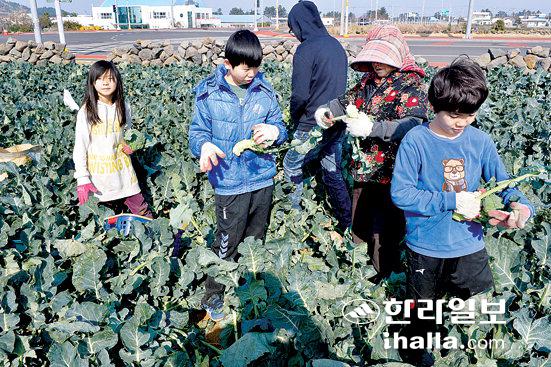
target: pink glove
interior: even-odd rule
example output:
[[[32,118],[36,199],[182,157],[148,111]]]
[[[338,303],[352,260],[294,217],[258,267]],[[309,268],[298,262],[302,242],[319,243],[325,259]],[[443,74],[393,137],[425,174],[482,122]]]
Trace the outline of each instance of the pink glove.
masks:
[[[90,192],[94,193],[98,192],[97,188],[91,183],[87,183],[89,184],[79,185],[77,188],[77,194],[79,201],[79,205],[83,205],[88,201],[89,195]]]
[[[124,144],[122,150],[125,154],[130,155],[134,152],[130,146],[126,144]]]
[[[509,205],[512,210],[513,211],[509,212],[498,210],[492,210],[487,213],[492,218],[488,221],[491,225],[511,229],[521,229],[525,227],[526,223],[530,217],[531,213],[529,207],[523,204],[517,202],[513,202]]]

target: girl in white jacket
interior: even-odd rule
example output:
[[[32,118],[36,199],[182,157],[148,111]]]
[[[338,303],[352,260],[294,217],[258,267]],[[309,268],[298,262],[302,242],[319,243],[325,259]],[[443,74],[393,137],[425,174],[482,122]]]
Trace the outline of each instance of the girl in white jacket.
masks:
[[[88,76],[86,92],[83,105],[78,112],[73,157],[75,168],[74,176],[77,180],[77,192],[80,206],[84,204],[92,193],[103,203],[112,208],[118,208],[123,204],[134,214],[152,217],[150,210],[141,193],[137,178],[131,162],[130,155],[134,152],[124,141],[124,129],[131,128],[131,113],[130,108],[124,101],[123,83],[119,72],[113,63],[101,60],[91,66]]]

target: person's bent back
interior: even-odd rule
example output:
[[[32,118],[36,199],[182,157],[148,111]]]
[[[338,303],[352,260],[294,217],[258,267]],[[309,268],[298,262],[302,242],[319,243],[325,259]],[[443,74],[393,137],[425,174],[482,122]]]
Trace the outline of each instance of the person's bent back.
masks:
[[[297,130],[308,131],[316,124],[314,114],[317,107],[345,93],[347,80],[347,72],[348,62],[346,52],[338,40],[330,36],[323,24],[316,5],[309,1],[301,1],[293,7],[288,16],[288,23],[290,30],[301,43],[298,47],[293,59],[292,93],[290,107],[292,121],[298,125]]]

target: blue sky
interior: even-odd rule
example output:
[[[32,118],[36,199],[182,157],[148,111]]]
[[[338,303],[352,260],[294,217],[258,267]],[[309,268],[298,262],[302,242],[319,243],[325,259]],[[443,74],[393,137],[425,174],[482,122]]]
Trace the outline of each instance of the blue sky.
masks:
[[[349,0],[350,10],[358,15],[370,10],[378,1],[379,7],[386,7],[392,16],[411,11],[421,13],[423,0]],[[547,13],[551,13],[551,0],[528,0],[524,1],[514,0],[475,0],[475,10],[488,8],[493,11],[504,10],[508,12],[519,11],[523,9],[540,10]],[[443,9],[450,9],[453,15],[466,15],[468,8],[469,0],[425,0],[425,14],[430,15]],[[245,10],[252,9],[255,0],[236,0],[229,2],[225,0],[199,0],[201,5],[214,8],[222,8],[226,15],[230,8],[236,6]],[[92,5],[98,6],[104,0],[74,0],[70,3],[62,3],[62,9],[69,11],[75,11],[82,14],[91,14]],[[323,13],[333,10],[340,10],[340,0],[313,0]],[[279,3],[289,9],[295,4],[297,0],[279,0]],[[261,8],[275,5],[275,0],[260,0]],[[39,6],[53,6],[53,1],[37,0]],[[11,0],[29,6],[29,0]],[[126,0],[118,0],[119,4],[123,5]],[[171,4],[171,0],[166,0],[167,4]]]

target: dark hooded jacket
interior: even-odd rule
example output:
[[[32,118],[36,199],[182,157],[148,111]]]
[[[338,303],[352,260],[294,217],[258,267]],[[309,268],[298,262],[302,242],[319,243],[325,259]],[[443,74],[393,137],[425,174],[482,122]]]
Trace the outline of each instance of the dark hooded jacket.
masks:
[[[344,94],[346,90],[348,62],[346,52],[339,42],[329,34],[323,24],[316,5],[310,1],[301,1],[292,8],[288,16],[288,24],[290,29],[301,43],[298,47],[293,59],[292,90],[290,105],[290,112],[292,120],[297,126],[297,130],[308,131],[316,124],[314,116],[315,110],[320,106]]]

